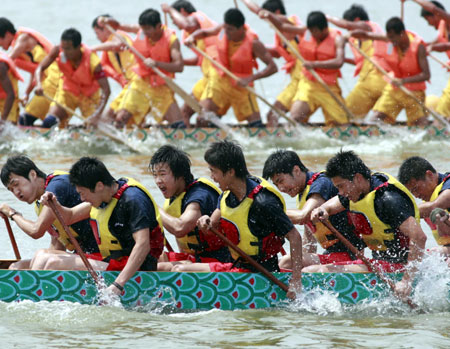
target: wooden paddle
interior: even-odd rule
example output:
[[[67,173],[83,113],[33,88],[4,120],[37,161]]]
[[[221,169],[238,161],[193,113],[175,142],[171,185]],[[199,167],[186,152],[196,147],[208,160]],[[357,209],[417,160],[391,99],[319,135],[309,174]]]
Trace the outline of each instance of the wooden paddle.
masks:
[[[328,220],[323,220],[325,221],[321,221],[332,233],[336,235],[339,240],[359,259],[362,260],[365,265],[376,274],[378,278],[388,285],[393,292],[395,296],[401,300],[409,305],[411,309],[416,309],[418,306],[408,297],[405,299],[396,293],[394,282],[386,277],[380,267],[373,264],[365,257],[363,252],[359,250],[342,235]]]
[[[101,123],[100,122],[97,126],[97,131],[98,129],[99,133],[109,138],[115,142],[121,144],[125,146],[131,151],[135,153],[141,153],[141,151],[140,151],[128,143],[124,138],[115,135],[110,131],[112,130],[107,130],[107,129],[109,125]],[[72,109],[60,103],[53,98],[48,95],[44,93],[43,96],[50,101],[54,103],[62,108],[67,112],[75,116],[81,120],[81,121],[85,121],[85,120],[82,116],[78,114]]]
[[[428,56],[437,62],[442,65],[442,67],[446,68],[446,69],[450,70],[450,65],[449,65],[435,56],[430,53],[428,53]]]
[[[100,281],[98,276],[89,261],[85,255],[78,242],[73,235],[70,230],[56,205],[52,200],[48,200],[49,205],[55,215],[63,227],[65,232],[70,240],[76,251],[82,260],[83,263],[86,267],[88,271],[91,275],[97,285],[100,285]]]
[[[342,100],[338,98],[338,97],[323,80],[313,68],[306,68],[313,76],[319,83],[330,95],[339,105],[346,113],[349,119],[351,120],[355,119],[355,117]],[[267,19],[265,19],[267,23],[271,26],[280,38],[284,43],[284,44],[288,46],[291,51],[302,64],[304,64],[305,60],[298,51],[292,44],[284,35],[280,30]]]
[[[231,241],[223,234],[216,229],[210,226],[210,231],[214,233],[218,237],[222,240],[231,248],[257,270],[263,274],[273,283],[280,287],[283,291],[288,292],[289,287],[277,278],[270,272],[241,249],[237,246]]]
[[[259,99],[268,106],[274,111],[292,124],[297,126],[297,122],[290,117],[286,115],[286,113],[269,102],[263,97],[257,93],[253,87],[249,86],[245,86],[245,90],[246,89],[251,93],[252,93]],[[209,61],[216,67],[221,70],[235,81],[239,81],[241,79],[216,60],[200,49],[195,46],[192,46],[192,49],[197,52]]]
[[[408,89],[405,86],[401,85],[399,87],[401,91],[402,91],[408,96],[418,103],[425,111],[432,115],[433,118],[445,126],[450,133],[450,125],[448,121],[443,117],[425,106],[424,102],[419,99]],[[351,41],[348,41],[350,45],[356,49],[360,54],[378,69],[381,73],[392,81],[393,79],[386,70],[382,67],[370,57],[367,54]]]
[[[14,253],[17,260],[21,260],[21,256],[19,251],[18,246],[16,242],[15,237],[12,230],[8,217],[4,215],[2,215],[3,219],[4,219],[5,223],[7,229],[11,244],[13,248]]]

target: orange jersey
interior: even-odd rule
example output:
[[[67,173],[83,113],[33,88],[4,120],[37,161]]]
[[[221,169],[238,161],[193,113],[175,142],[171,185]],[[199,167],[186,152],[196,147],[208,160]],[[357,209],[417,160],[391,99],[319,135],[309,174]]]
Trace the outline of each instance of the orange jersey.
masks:
[[[9,73],[13,75],[12,76],[18,80],[23,81],[22,77],[17,70],[16,66],[11,58],[6,54],[2,52],[0,52],[0,62],[3,62],[7,64]],[[6,93],[0,85],[0,99],[4,99],[7,97]]]
[[[290,73],[294,67],[297,59],[295,55],[291,54],[286,46],[279,36],[275,33],[275,45],[274,47],[280,56],[284,58],[286,62],[283,66],[282,69],[286,71],[286,73]],[[302,23],[296,15],[292,15],[287,19],[296,26],[300,26]],[[291,38],[296,41],[298,46],[299,40],[298,35],[296,35]],[[285,35],[287,38],[289,37]]]
[[[325,61],[336,58],[337,50],[335,42],[337,37],[340,36],[340,31],[333,29],[329,29],[329,34],[322,42],[318,43],[311,34],[309,29],[305,34],[299,44],[299,50],[304,59],[308,61]],[[338,79],[341,75],[340,69],[326,69],[316,68],[315,70],[327,85],[335,85]],[[305,68],[303,68],[302,72],[305,77],[311,81],[315,81],[315,79],[311,73]]]

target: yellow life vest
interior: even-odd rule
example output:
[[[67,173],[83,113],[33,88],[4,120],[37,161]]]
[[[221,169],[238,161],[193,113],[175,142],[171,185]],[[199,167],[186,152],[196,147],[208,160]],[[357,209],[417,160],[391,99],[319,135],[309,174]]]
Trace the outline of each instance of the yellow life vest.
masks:
[[[220,189],[212,182],[205,178],[198,178],[197,180],[189,184],[186,188],[184,192],[179,195],[170,203],[170,199],[166,199],[163,206],[164,211],[168,214],[174,217],[179,218],[182,214],[182,207],[183,199],[192,186],[199,182],[213,189],[220,195],[221,193]],[[176,239],[181,252],[185,253],[189,253],[193,254],[198,253],[198,249],[193,248],[193,246],[200,246],[201,242],[199,238],[199,233],[197,227],[194,230],[188,233],[184,236]]]
[[[92,207],[90,212],[91,226],[98,244],[99,250],[104,260],[110,257],[110,258],[117,259],[122,256],[129,255],[130,251],[125,251],[117,237],[110,232],[108,224],[111,217],[112,213],[124,191],[129,187],[136,187],[142,190],[149,198],[154,206],[156,218],[162,235],[163,229],[162,221],[159,212],[158,208],[149,191],[139,182],[131,178],[124,178],[128,181],[121,186],[108,204],[103,208],[98,208]],[[159,255],[154,257],[158,259]]]
[[[387,181],[370,192],[362,199],[355,203],[350,200],[349,215],[365,243],[371,250],[380,251],[386,251],[387,249],[386,242],[393,241],[395,238],[395,230],[389,225],[380,220],[375,211],[374,201],[377,190],[385,186],[392,185],[407,195],[410,199],[414,207],[416,221],[420,225],[420,216],[418,208],[412,195],[405,186],[393,177],[388,174],[382,173],[375,173],[386,177]],[[358,222],[355,222],[354,213],[356,213],[364,216],[367,224],[370,226],[362,232],[358,227]]]
[[[319,222],[315,224],[313,224],[310,222],[306,224],[313,233],[314,236],[323,249],[327,249],[335,244],[339,242],[339,240],[332,232],[328,230],[323,223]],[[302,193],[297,195],[297,207],[300,211],[305,204],[312,184],[324,171],[316,173],[311,177]]]
[[[247,254],[261,261],[267,260],[277,254],[281,249],[284,239],[279,237],[272,233],[267,237],[263,239],[273,239],[273,242],[267,241],[263,244],[262,238],[253,235],[248,225],[248,220],[249,212],[254,200],[254,196],[258,194],[258,192],[264,188],[275,194],[283,204],[283,209],[286,209],[284,200],[280,193],[267,181],[262,178],[256,177],[252,177],[260,183],[250,193],[237,207],[233,208],[228,207],[226,203],[226,199],[229,195],[231,191],[226,191],[223,195],[220,203],[221,217],[221,221],[226,221],[221,226],[232,225],[236,230],[237,237],[229,239],[236,242],[237,246]],[[230,252],[234,260],[238,259],[239,255],[230,247]],[[278,251],[267,252],[262,247],[271,248]]]
[[[433,235],[438,245],[444,246],[450,244],[450,236],[440,236],[438,232],[437,228],[435,224],[430,221],[432,220],[428,217],[424,219],[428,224],[432,230]],[[440,193],[445,182],[450,179],[450,174],[448,175],[447,175],[439,185],[437,185],[432,194],[429,201],[431,202],[435,200],[436,200]],[[450,211],[447,207],[447,212],[450,212]]]
[[[57,236],[58,240],[64,245],[67,250],[74,251],[75,249],[71,242],[62,225],[57,218],[52,222],[52,229],[48,232],[52,235]],[[51,180],[56,177],[60,175],[67,175],[70,173],[63,171],[58,171],[58,170],[47,176],[44,188],[46,188]],[[35,211],[38,216],[41,214],[43,207],[37,199],[35,202]],[[76,231],[69,226],[70,231],[75,238],[79,237]]]

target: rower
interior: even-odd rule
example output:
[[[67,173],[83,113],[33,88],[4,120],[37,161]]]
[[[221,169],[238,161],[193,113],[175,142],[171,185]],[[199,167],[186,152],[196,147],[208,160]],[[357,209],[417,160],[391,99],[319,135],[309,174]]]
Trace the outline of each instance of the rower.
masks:
[[[304,225],[305,233],[302,240],[304,244],[303,261],[303,272],[316,272],[316,265],[356,260],[355,256],[348,250],[342,242],[320,222],[313,224],[310,219],[311,212],[328,200],[337,195],[338,191],[329,178],[325,176],[325,172],[313,172],[308,170],[295,152],[287,150],[278,150],[270,155],[264,163],[263,178],[270,179],[280,191],[296,198],[297,209],[287,209],[287,215],[294,224]],[[360,250],[364,249],[365,243],[355,234],[354,227],[348,221],[346,209],[344,211],[330,217],[330,221],[336,229],[342,233],[352,244]],[[291,269],[290,256],[286,255],[280,260],[280,268]],[[325,251],[318,255],[316,246],[317,242]]]
[[[372,32],[356,30],[351,33],[352,37],[363,39],[380,40],[388,42],[385,53],[382,56],[393,73],[394,77],[389,84],[386,85],[381,96],[378,100],[373,108],[374,113],[370,120],[377,122],[381,121],[387,123],[394,124],[399,113],[404,109],[406,110],[407,122],[409,126],[424,126],[429,124],[427,116],[422,106],[425,100],[426,81],[430,78],[430,74],[425,44],[419,36],[411,32],[406,30],[401,19],[397,17],[393,17],[386,22],[386,31],[387,35],[382,35]],[[413,94],[420,103],[400,89],[399,86],[403,86]]]
[[[438,30],[438,35],[435,41],[428,45],[427,50],[429,52],[433,51],[442,52],[446,52],[448,57],[450,58],[450,13],[447,12],[442,4],[437,1],[429,1],[417,0],[416,2],[423,7],[421,11],[421,16],[425,18],[427,22]],[[450,119],[450,79],[449,81],[445,89],[444,89],[436,107],[436,112],[445,117]]]
[[[277,97],[274,106],[284,112],[289,112],[292,105],[293,98],[297,91],[297,87],[302,74],[302,63],[295,56],[278,35],[275,34],[275,47],[267,47],[273,58],[283,57],[285,63],[282,68],[286,73],[290,75],[290,81],[288,84]],[[281,0],[266,0],[261,8],[252,2],[247,1],[243,1],[251,11],[257,14],[263,9],[270,12],[268,19],[271,20],[271,16],[276,16],[278,20],[298,26],[302,25],[300,19],[295,15],[287,16],[284,4]],[[278,126],[279,115],[271,109],[270,109],[267,115],[267,126],[274,127]],[[285,31],[284,36],[290,41],[293,46],[297,48],[302,35],[287,33]]]
[[[184,65],[179,42],[174,31],[169,29],[161,23],[160,13],[153,9],[148,9],[141,13],[138,20],[139,24],[122,24],[110,18],[102,18],[103,22],[119,30],[136,33],[136,37],[133,42],[133,47],[145,58],[144,62],[136,56],[137,65],[134,69],[135,74],[127,88],[126,96],[119,105],[115,123],[117,127],[134,124],[139,125],[143,122],[146,114],[150,111],[157,122],[167,121],[172,128],[186,128],[186,124],[183,120],[182,115],[173,92],[162,77],[156,74],[152,67],[157,68],[170,78],[174,78],[175,73],[183,71]]]
[[[254,81],[276,73],[277,68],[271,56],[256,34],[245,22],[245,18],[241,11],[235,8],[230,8],[224,15],[224,23],[213,28],[197,30],[186,39],[186,44],[193,45],[196,40],[218,35],[217,46],[219,63],[237,76],[240,80],[235,80],[228,76],[217,67],[210,71],[211,75],[206,88],[201,98],[201,105],[207,111],[213,112],[218,115],[225,113],[231,106],[239,122],[247,121],[248,127],[262,127],[261,117],[255,95],[244,87],[253,85]],[[265,63],[267,67],[257,72],[253,72],[257,65],[257,57]],[[197,117],[197,126],[205,126],[210,123],[202,117]]]
[[[249,174],[242,150],[238,144],[227,141],[220,141],[212,144],[205,153],[204,157],[211,172],[211,177],[219,186],[223,190],[217,207],[211,216],[205,215],[198,220],[198,227],[205,233],[212,227],[223,232],[227,237],[231,241],[268,271],[273,272],[279,271],[277,254],[281,251],[285,238],[289,239],[293,273],[290,283],[290,291],[301,291],[302,246],[301,236],[286,214],[284,200],[279,192],[267,181]],[[216,263],[183,265],[179,267],[186,271],[213,271],[254,272],[255,268],[230,248],[231,253],[234,263]]]
[[[23,155],[16,155],[8,158],[1,171],[1,179],[5,187],[14,194],[18,200],[30,204],[34,203],[38,217],[36,221],[23,217],[21,213],[4,203],[0,205],[0,212],[15,222],[26,234],[34,239],[41,239],[47,230],[51,236],[50,248],[38,250],[32,260],[22,260],[11,265],[9,269],[55,269],[50,259],[55,255],[62,256],[69,256],[73,254],[74,248],[60,223],[50,208],[40,203],[40,197],[45,191],[52,192],[63,205],[71,207],[81,204],[81,199],[74,186],[70,184],[68,172],[56,171],[49,175],[40,170],[32,160]],[[87,219],[70,225],[71,231],[83,251],[88,254],[94,254],[99,252],[98,247]],[[62,263],[59,267],[64,270],[68,269],[66,264]]]
[[[51,102],[43,96],[34,95],[29,102],[29,96],[35,86],[36,82],[34,76],[35,71],[38,65],[52,49],[53,44],[40,33],[32,29],[26,28],[20,28],[16,29],[13,24],[6,18],[0,18],[0,45],[5,50],[11,50],[8,55],[13,60],[17,67],[31,74],[29,83],[26,90],[25,95],[20,101],[25,106],[25,112],[18,120],[21,125],[28,126],[32,126],[37,119],[43,120],[47,114]],[[60,72],[56,63],[53,63],[45,72],[43,78],[43,87],[45,94],[53,98],[56,92],[58,85]],[[18,111],[18,99],[17,96],[10,114],[10,120],[15,121],[18,115],[14,116]],[[12,80],[16,97],[18,93],[17,86],[17,78],[13,78]]]
[[[446,222],[439,219],[432,219],[432,211],[437,208],[450,212],[450,172],[444,173],[438,173],[429,161],[419,156],[414,156],[405,160],[400,167],[398,177],[400,182],[404,184],[411,192],[414,196],[425,201],[419,205],[420,216],[425,220],[432,230],[433,236],[439,246],[430,250],[435,251],[447,257],[450,257],[450,227]]]
[[[328,23],[325,15],[319,11],[310,12],[307,19],[307,32],[304,27],[280,22],[277,18],[262,10],[259,17],[271,19],[272,23],[281,31],[300,35],[301,39],[298,45],[299,51],[305,62],[302,68],[303,77],[300,79],[290,112],[292,117],[300,123],[307,123],[310,117],[318,108],[322,108],[326,125],[339,125],[348,123],[348,118],[346,112],[338,102],[331,96],[330,91],[344,105],[338,80],[341,75],[340,69],[344,63],[344,49],[345,41],[338,30],[328,28]],[[329,87],[329,91],[319,82],[315,79],[313,75],[308,69],[313,69],[322,79],[325,84]]]
[[[106,289],[116,294],[121,294],[127,281],[139,270],[146,271],[156,271],[158,257],[162,254],[164,237],[162,223],[157,206],[148,190],[139,182],[131,178],[121,178],[115,180],[102,162],[95,158],[83,157],[73,164],[70,173],[70,180],[80,194],[83,203],[71,208],[65,207],[56,201],[52,195],[45,193],[42,198],[43,203],[47,205],[49,200],[53,200],[67,223],[71,224],[76,221],[90,218],[91,226],[101,254],[97,260],[90,259],[92,267],[96,270],[120,271],[114,282]],[[87,269],[79,256],[72,256],[59,261],[72,264],[70,269],[83,270]]]
[[[98,23],[101,18],[112,18],[108,13],[95,18],[92,23],[92,27],[97,37],[101,44],[90,47],[93,52],[102,51],[101,64],[106,76],[111,78],[118,82],[122,88],[120,94],[110,103],[109,108],[106,113],[106,118],[109,122],[113,122],[116,118],[119,107],[128,90],[128,86],[132,78],[135,74],[133,70],[134,66],[136,63],[134,55],[129,49],[123,47],[122,42],[103,26]],[[131,46],[132,44],[132,39],[125,31],[118,31],[118,34],[122,36]]]
[[[204,13],[196,10],[190,1],[184,0],[177,0],[170,7],[166,4],[161,5],[162,11],[169,14],[173,22],[182,32],[182,43],[190,34],[199,29],[206,29],[216,27],[217,23],[212,20]],[[194,50],[195,58],[183,58],[184,66],[200,66],[203,76],[194,86],[192,90],[193,97],[199,102],[202,95],[205,90],[211,74],[212,64],[208,59],[204,59],[199,53]],[[195,41],[195,46],[216,60],[218,57],[216,36],[211,36],[203,39],[199,39]],[[189,122],[190,117],[194,114],[194,111],[186,102],[181,109],[185,123]],[[223,115],[225,112],[218,112],[219,115]]]
[[[356,118],[360,120],[364,118],[373,107],[381,95],[384,88],[387,82],[381,72],[367,60],[364,57],[358,50],[351,46],[354,59],[352,63],[356,65],[354,76],[359,76],[357,84],[346,98],[345,102],[349,109]],[[344,12],[342,19],[337,17],[327,16],[328,21],[339,27],[349,30],[361,30],[374,33],[383,34],[383,30],[377,23],[370,21],[366,10],[360,5],[354,4]],[[382,41],[372,40],[359,40],[350,37],[349,40],[379,64],[386,70],[390,70],[382,56],[386,50],[386,43]]]
[[[35,76],[37,84],[35,93],[48,98],[45,94],[42,78],[42,74],[56,59],[61,75],[62,83],[59,84],[55,98],[43,123],[45,127],[50,127],[60,121],[60,127],[66,127],[74,109],[79,108],[83,117],[88,118],[94,123],[99,119],[110,94],[110,88],[98,56],[82,43],[82,38],[80,32],[73,28],[69,28],[62,33],[60,45],[54,46],[46,57],[41,62],[38,66],[35,72]]]
[[[149,168],[153,175],[156,184],[165,198],[164,208],[159,210],[165,230],[175,236],[180,252],[170,251],[162,255],[158,264],[158,271],[171,271],[174,265],[199,262],[205,263],[214,262],[231,262],[231,256],[225,243],[212,234],[206,234],[199,230],[196,225],[198,219],[204,215],[210,216],[217,207],[218,198],[221,192],[214,184],[207,179],[202,177],[195,179],[191,172],[191,163],[187,154],[181,150],[171,145],[164,145],[155,152],[151,159]]]
[[[2,52],[0,52],[0,106],[1,110],[0,127],[0,133],[6,121],[16,124],[19,112],[18,99],[18,80],[24,81],[18,72],[14,63],[9,56]]]
[[[386,272],[404,272],[402,280],[395,285],[397,292],[405,296],[410,294],[416,268],[415,263],[421,259],[427,238],[420,226],[420,220],[419,211],[412,195],[402,184],[393,177],[387,174],[377,172],[373,173],[359,157],[352,151],[340,151],[327,162],[326,173],[340,193],[312,211],[311,218],[312,222],[316,223],[342,211],[349,210],[348,215],[357,232],[372,251],[372,263]],[[323,265],[320,272],[365,272],[370,271],[361,259],[356,261]]]

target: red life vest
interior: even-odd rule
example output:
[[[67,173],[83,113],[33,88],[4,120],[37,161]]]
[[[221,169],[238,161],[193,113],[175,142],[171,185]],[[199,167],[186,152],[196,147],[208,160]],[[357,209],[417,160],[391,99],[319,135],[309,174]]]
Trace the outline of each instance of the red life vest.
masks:
[[[438,34],[437,41],[440,43],[445,43],[449,42],[449,35],[446,21],[442,19],[443,20],[440,20],[438,27]],[[450,50],[447,50],[446,53],[449,58],[450,58]]]
[[[340,31],[330,28],[328,36],[323,41],[319,43],[316,41],[309,30],[305,33],[299,44],[299,50],[304,59],[308,61],[327,61],[336,57],[336,47],[335,42],[337,37],[341,35]],[[324,69],[316,68],[315,70],[327,85],[333,85],[337,84],[337,80],[341,75],[340,69]],[[305,68],[303,68],[302,72],[306,78],[312,81],[316,81],[311,73]]]
[[[384,58],[385,54],[386,54],[387,44],[386,42],[379,40],[373,40],[372,42],[373,50],[372,59],[381,66],[381,67],[387,71],[391,70]],[[355,58],[355,64],[356,64],[354,76],[357,76],[360,72],[363,66],[365,59],[363,55],[357,50],[352,46],[350,46],[353,54]],[[365,21],[371,28],[373,33],[378,34],[384,34],[382,28],[376,23],[369,21]],[[358,46],[358,40],[354,38],[350,38],[351,42]]]
[[[197,11],[188,15],[194,17],[197,21],[201,29],[206,29],[216,27],[217,23],[206,16],[203,12]],[[205,52],[214,59],[218,59],[217,44],[217,36],[210,36],[203,39],[205,46]],[[201,66],[203,61],[203,56],[198,53],[194,50],[193,51],[198,57],[197,65]],[[184,30],[182,32],[182,42],[184,43],[185,39],[191,34]]]
[[[95,54],[86,46],[83,43],[81,48],[82,52],[82,57],[79,65],[75,70],[70,61],[66,58],[62,49],[60,47],[60,53],[56,60],[59,68],[62,74],[63,84],[63,89],[72,93],[76,96],[83,95],[89,97],[95,93],[100,87],[97,81],[92,74],[91,63],[91,55]]]
[[[53,48],[53,44],[44,36],[40,33],[30,28],[20,27],[17,31],[11,44],[12,47],[14,47],[16,41],[21,34],[28,34],[36,40],[40,46],[42,46],[46,53],[49,53],[52,48]],[[29,57],[27,52],[14,59],[14,61],[17,67],[33,74],[37,67],[40,62],[35,62],[37,61],[30,60],[30,55]]]
[[[175,32],[164,27],[163,33],[160,39],[152,45],[151,41],[145,35],[141,28],[133,42],[133,47],[137,49],[144,57],[151,58],[156,61],[165,62],[172,62],[170,51],[171,45],[170,39]],[[137,65],[134,70],[139,76],[147,80],[153,87],[157,86],[164,85],[165,81],[154,72],[151,68],[147,67],[139,57],[136,57]],[[174,73],[160,69],[163,73],[172,78],[175,76]]]
[[[284,42],[281,39],[276,33],[275,36],[275,48],[278,53],[284,58],[286,62],[283,66],[282,69],[286,71],[286,73],[290,73],[296,64],[297,58],[289,52],[285,46]],[[294,25],[299,26],[302,24],[300,20],[297,15],[293,15],[288,18],[290,22],[292,22]],[[298,35],[294,36],[293,40],[296,40],[298,45],[299,41],[297,36]]]
[[[218,54],[219,62],[240,78],[247,77],[253,74],[253,68],[257,68],[258,66],[252,50],[253,41],[258,38],[257,34],[251,30],[249,26],[245,24],[246,34],[241,44],[231,57],[229,55],[229,41],[223,28],[218,35]],[[217,69],[221,76],[226,75],[222,70]],[[237,85],[237,81],[232,80],[233,85]]]
[[[398,50],[394,47],[392,43],[388,43],[385,58],[387,63],[393,72],[396,78],[404,78],[420,74],[422,71],[419,64],[418,55],[418,50],[420,45],[425,45],[425,44],[421,37],[409,31],[406,31],[410,39],[410,45],[402,58],[398,55]],[[426,88],[426,84],[424,80],[423,82],[410,83],[403,85],[408,89],[412,91],[424,91]],[[414,38],[411,40],[410,36]]]
[[[0,62],[5,62],[8,66],[8,71],[17,79],[21,81],[23,81],[22,77],[17,70],[16,66],[13,61],[6,53],[0,52]],[[0,99],[5,99],[7,96],[6,92],[3,89],[0,84]]]

